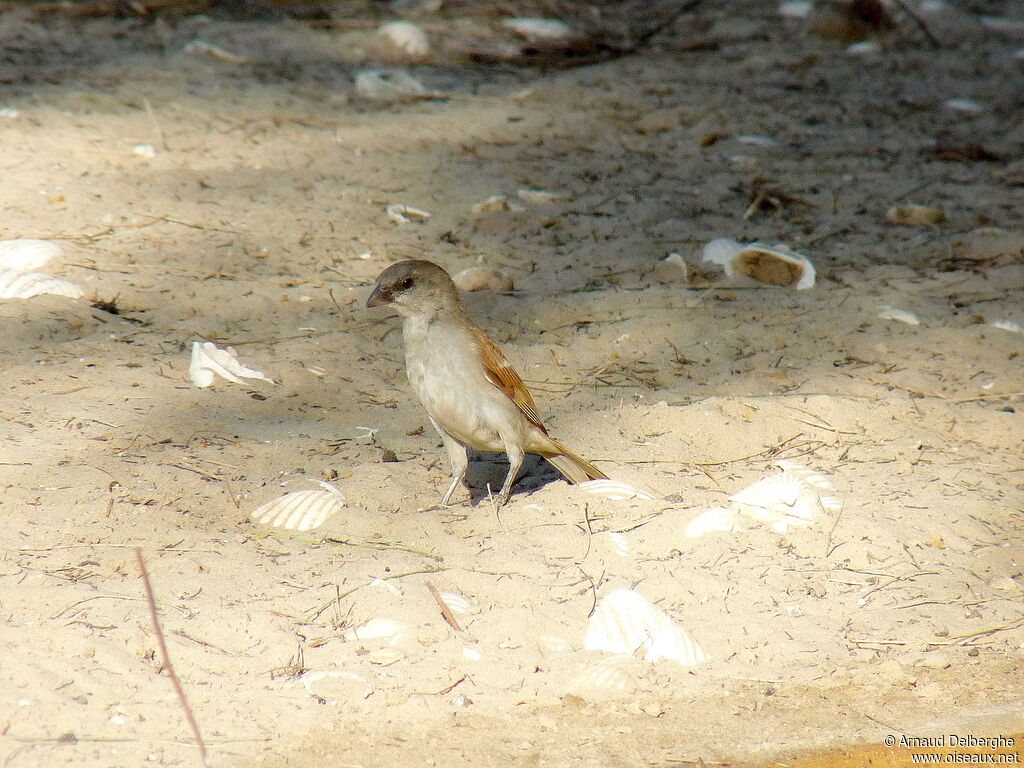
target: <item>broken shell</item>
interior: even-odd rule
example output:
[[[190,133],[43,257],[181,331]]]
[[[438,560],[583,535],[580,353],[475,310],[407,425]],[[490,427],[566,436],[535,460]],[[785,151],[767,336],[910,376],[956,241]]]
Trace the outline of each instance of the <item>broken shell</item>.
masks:
[[[734,509],[725,507],[714,507],[706,510],[698,515],[689,522],[684,531],[684,535],[688,538],[698,538],[709,533],[730,532],[737,530],[741,527],[738,513]]]
[[[501,292],[506,292],[514,290],[514,279],[506,273],[484,266],[476,266],[464,269],[454,275],[453,280],[460,290],[469,292],[483,290],[491,290]]]
[[[338,489],[327,483],[320,483],[324,490],[307,490],[292,492],[265,503],[252,512],[250,517],[254,522],[288,530],[305,531],[318,528],[332,515],[344,507],[344,497]]]
[[[502,21],[501,25],[515,34],[531,40],[554,40],[568,37],[571,33],[571,29],[568,24],[560,20],[547,18],[510,18]]]
[[[548,191],[544,190],[526,189],[519,189],[517,192],[517,197],[524,202],[531,204],[543,204],[559,202],[567,202],[571,199],[568,194]]]
[[[920,319],[914,313],[888,306],[882,308],[877,317],[881,319],[898,321],[915,326],[920,325]]]
[[[85,294],[79,287],[69,282],[41,273],[30,272],[26,273],[18,270],[6,269],[0,271],[0,299],[8,299],[12,298],[25,299],[44,294],[56,295],[75,299],[80,298]]]
[[[190,380],[195,386],[203,388],[210,386],[216,375],[238,384],[244,384],[243,379],[258,379],[272,384],[276,383],[260,371],[245,367],[237,359],[237,355],[233,349],[221,349],[211,342],[193,342],[189,371]]]
[[[393,204],[386,207],[386,213],[391,220],[399,224],[406,224],[415,222],[420,223],[427,221],[431,217],[431,213],[403,204]]]
[[[685,666],[693,666],[707,659],[704,651],[690,636],[663,611],[637,592],[620,588],[601,599],[588,624],[584,645],[585,650],[599,650],[629,656],[642,654],[645,660],[652,663],[664,659],[674,660]]]
[[[424,30],[417,25],[407,21],[392,21],[384,24],[378,29],[379,33],[404,52],[413,56],[421,56],[427,54],[430,48],[428,39]]]
[[[194,55],[205,55],[215,59],[239,65],[248,64],[248,59],[228,51],[218,46],[209,43],[200,39],[194,39],[187,44],[184,49],[185,52]]]
[[[1000,320],[989,323],[990,326],[1011,332],[1018,333],[1024,333],[1024,327],[1020,324],[1016,322],[1008,320]]]
[[[11,270],[19,272],[27,272],[41,268],[52,259],[63,255],[63,249],[58,245],[49,241],[34,239],[14,239],[0,242],[0,270]]]
[[[885,214],[885,219],[890,223],[905,226],[922,226],[929,227],[942,221],[946,218],[941,208],[912,204],[890,207]]]
[[[426,88],[420,82],[404,71],[395,69],[363,70],[357,74],[355,80],[355,89],[357,94],[365,98],[374,99],[393,99],[420,95],[426,93]]]
[[[702,251],[703,260],[722,265],[728,277],[738,273],[768,284],[793,287],[801,291],[814,286],[816,276],[814,266],[807,257],[792,251],[782,244],[771,246],[755,242],[745,246],[731,239],[721,238],[707,242]]]
[[[619,481],[608,479],[586,481],[578,484],[578,488],[588,493],[604,496],[614,501],[621,501],[631,499],[640,499],[650,501],[654,501],[657,497],[649,493]]]

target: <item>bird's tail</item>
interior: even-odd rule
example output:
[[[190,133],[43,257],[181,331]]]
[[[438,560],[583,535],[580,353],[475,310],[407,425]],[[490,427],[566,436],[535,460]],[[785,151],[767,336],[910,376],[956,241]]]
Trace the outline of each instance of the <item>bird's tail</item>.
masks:
[[[545,453],[541,455],[560,472],[571,485],[597,479],[608,479],[607,475],[587,460],[577,455],[560,444],[556,442],[559,453]]]

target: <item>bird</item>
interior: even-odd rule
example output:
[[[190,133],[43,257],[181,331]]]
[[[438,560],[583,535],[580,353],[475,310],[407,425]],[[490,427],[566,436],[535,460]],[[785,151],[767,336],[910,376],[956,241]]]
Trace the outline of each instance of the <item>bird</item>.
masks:
[[[450,461],[452,480],[439,505],[446,508],[468,469],[468,449],[506,453],[510,466],[499,495],[501,504],[506,504],[527,452],[540,455],[555,467],[571,485],[595,479],[608,479],[605,473],[549,435],[539,416],[532,394],[496,344],[468,317],[457,288],[447,271],[435,263],[418,258],[396,262],[381,272],[366,304],[367,308],[389,306],[402,317],[407,377],[442,440]]]

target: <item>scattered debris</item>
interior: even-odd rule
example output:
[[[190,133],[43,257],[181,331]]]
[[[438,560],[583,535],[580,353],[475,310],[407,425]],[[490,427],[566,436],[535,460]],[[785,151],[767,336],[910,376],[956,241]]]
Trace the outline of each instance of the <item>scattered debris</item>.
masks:
[[[945,220],[945,215],[941,208],[912,204],[889,207],[885,215],[886,222],[903,226],[931,227]]]
[[[524,202],[531,204],[543,204],[561,202],[568,202],[571,198],[569,194],[543,190],[529,189],[519,189],[517,192],[517,197]]]

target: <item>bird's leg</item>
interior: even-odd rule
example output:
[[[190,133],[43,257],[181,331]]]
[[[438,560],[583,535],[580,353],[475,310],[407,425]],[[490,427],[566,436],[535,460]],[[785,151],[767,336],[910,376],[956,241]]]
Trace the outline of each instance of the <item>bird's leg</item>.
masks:
[[[510,463],[510,467],[501,490],[500,496],[502,504],[507,503],[510,495],[512,486],[518,475],[524,461],[525,454],[522,448],[517,444],[512,444],[506,441],[505,446]]]
[[[452,481],[441,501],[441,506],[448,506],[452,494],[464,479],[468,469],[468,455],[465,446],[455,440],[445,432],[438,429],[450,459],[452,474]]]

